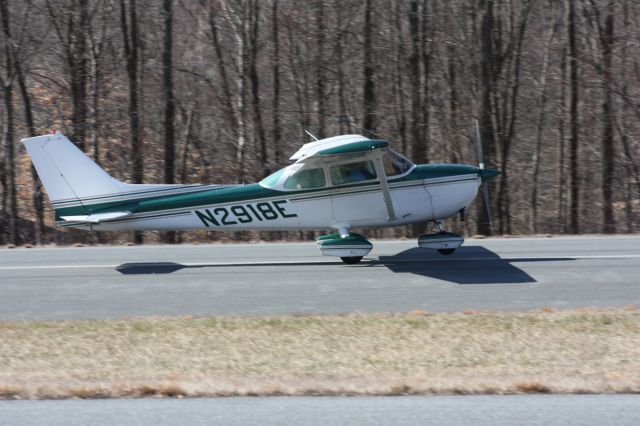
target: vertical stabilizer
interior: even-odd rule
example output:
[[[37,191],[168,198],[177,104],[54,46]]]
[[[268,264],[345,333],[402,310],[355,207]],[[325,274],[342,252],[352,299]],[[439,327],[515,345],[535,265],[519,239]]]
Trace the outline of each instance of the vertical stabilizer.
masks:
[[[80,202],[86,198],[108,195],[115,195],[120,193],[126,185],[112,177],[94,162],[62,134],[58,132],[54,134],[23,139],[22,142],[25,146],[30,156],[52,204],[56,204],[72,202]]]

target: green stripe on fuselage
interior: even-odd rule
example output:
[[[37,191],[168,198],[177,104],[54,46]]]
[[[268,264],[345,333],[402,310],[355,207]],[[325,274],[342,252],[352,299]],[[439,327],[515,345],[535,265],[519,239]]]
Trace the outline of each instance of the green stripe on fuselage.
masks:
[[[308,194],[359,187],[367,187],[379,184],[378,180],[361,183],[304,190],[283,192],[263,187],[256,183],[245,185],[210,189],[182,194],[148,197],[136,200],[106,202],[56,209],[56,220],[61,220],[61,216],[84,215],[88,213],[102,213],[116,211],[130,211],[135,214],[165,210],[194,207],[218,204],[229,204],[244,201],[250,201],[278,197],[288,198],[300,194]],[[425,165],[418,165],[408,174],[400,178],[390,178],[389,183],[393,185],[394,183],[454,176],[478,174],[479,170],[476,166],[451,164],[427,164]]]

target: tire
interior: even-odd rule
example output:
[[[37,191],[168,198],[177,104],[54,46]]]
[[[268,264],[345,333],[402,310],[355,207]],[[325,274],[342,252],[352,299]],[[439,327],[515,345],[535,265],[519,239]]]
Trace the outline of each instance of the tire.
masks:
[[[362,259],[364,257],[360,256],[352,256],[348,257],[341,257],[341,259],[344,263],[349,264],[355,264],[359,263]]]
[[[455,249],[438,249],[438,252],[443,255],[450,255],[454,253],[455,251]]]

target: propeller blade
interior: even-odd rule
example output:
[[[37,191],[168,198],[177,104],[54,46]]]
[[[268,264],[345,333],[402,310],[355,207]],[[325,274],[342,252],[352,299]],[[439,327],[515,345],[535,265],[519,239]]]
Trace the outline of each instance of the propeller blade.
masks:
[[[491,209],[490,205],[489,192],[488,185],[487,183],[483,183],[482,187],[483,193],[483,203],[485,208],[486,214],[486,218],[487,216],[489,226],[492,226]]]
[[[491,228],[492,224],[491,209],[490,203],[488,183],[484,181],[496,176],[500,174],[496,170],[490,169],[485,170],[483,151],[479,124],[478,119],[474,120],[475,128],[476,156],[477,154],[478,168],[480,171],[479,175],[481,179],[482,192],[483,196],[483,202],[486,214],[487,223]]]
[[[477,119],[475,120],[476,150],[477,159],[479,166],[480,169],[484,169],[484,162],[482,145],[480,132],[479,123]]]

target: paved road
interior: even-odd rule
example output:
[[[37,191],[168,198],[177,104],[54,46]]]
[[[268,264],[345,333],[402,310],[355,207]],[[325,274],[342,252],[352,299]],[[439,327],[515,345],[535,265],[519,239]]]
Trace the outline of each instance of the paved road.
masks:
[[[640,237],[590,237],[469,240],[456,254],[445,257],[429,250],[417,248],[415,241],[376,241],[368,261],[352,266],[321,256],[314,243],[206,245],[28,249],[0,250],[0,320],[35,319],[116,318],[123,316],[312,313],[339,313],[359,311],[401,312],[419,309],[430,311],[458,311],[466,309],[529,309],[545,307],[615,306],[640,305]]]
[[[4,401],[0,401],[0,422],[4,425],[38,426],[109,425],[230,425],[256,426],[287,425],[437,425],[442,426],[465,425],[560,425],[565,426],[582,425],[615,426],[637,425],[640,418],[640,397],[635,395],[536,395],[530,396],[349,397],[298,397],[165,400],[149,399],[125,400]]]

